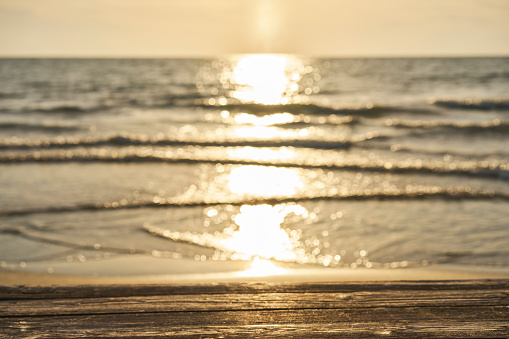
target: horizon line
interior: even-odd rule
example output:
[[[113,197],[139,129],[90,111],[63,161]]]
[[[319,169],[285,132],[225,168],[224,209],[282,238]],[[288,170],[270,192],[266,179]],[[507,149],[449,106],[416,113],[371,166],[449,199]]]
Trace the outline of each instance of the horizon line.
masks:
[[[244,53],[218,53],[214,55],[200,55],[194,54],[184,55],[186,54],[178,55],[132,55],[127,54],[123,55],[111,55],[92,54],[88,55],[56,54],[40,55],[42,54],[0,54],[0,59],[200,59],[221,58],[234,56],[251,55],[284,55],[301,57],[306,58],[329,59],[351,59],[355,58],[376,59],[389,59],[406,58],[410,59],[429,58],[508,58],[509,54],[435,54],[368,54],[351,54],[335,55],[331,54],[317,55],[293,53],[279,53],[261,52],[251,53],[248,52]]]

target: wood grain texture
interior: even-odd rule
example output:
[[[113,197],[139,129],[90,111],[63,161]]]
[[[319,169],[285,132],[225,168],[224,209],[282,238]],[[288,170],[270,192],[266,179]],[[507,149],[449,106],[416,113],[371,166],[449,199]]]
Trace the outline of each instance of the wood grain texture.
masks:
[[[434,337],[509,337],[509,282],[505,280],[469,281],[299,284],[295,283],[252,283],[189,285],[165,285],[45,287],[0,286],[0,335],[6,337],[30,336],[54,338],[59,337],[155,337],[159,336],[200,337]]]

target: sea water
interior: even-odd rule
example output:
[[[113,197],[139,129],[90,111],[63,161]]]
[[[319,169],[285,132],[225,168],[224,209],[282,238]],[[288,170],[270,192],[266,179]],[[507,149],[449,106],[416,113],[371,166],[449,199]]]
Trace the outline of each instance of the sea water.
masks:
[[[509,58],[320,59],[286,55],[236,55],[207,59],[0,59],[0,263],[3,270],[73,274],[127,275],[220,272],[226,263],[267,261],[281,268],[384,269],[447,265],[508,269],[509,261]]]

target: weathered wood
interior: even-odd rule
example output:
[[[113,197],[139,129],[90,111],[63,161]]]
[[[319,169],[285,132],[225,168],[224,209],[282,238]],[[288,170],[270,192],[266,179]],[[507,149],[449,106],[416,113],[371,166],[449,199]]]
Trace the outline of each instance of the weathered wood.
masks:
[[[452,307],[438,310],[431,308],[419,308],[407,309],[403,312],[386,308],[339,310],[285,310],[263,311],[192,312],[160,313],[115,314],[101,315],[23,318],[13,318],[1,319],[7,335],[37,334],[42,337],[72,337],[82,335],[97,337],[104,336],[143,336],[200,334],[239,335],[252,333],[267,334],[278,329],[280,336],[288,337],[292,334],[299,336],[325,336],[330,334],[378,336],[411,336],[415,337],[427,335],[436,337],[483,336],[507,335],[509,330],[507,319],[501,320],[497,310],[487,310],[480,321],[476,310]]]
[[[372,282],[310,283],[268,283],[264,282],[244,283],[228,283],[181,285],[150,285],[146,284],[134,285],[110,285],[54,286],[0,286],[0,301],[12,299],[16,300],[23,299],[87,298],[106,297],[139,296],[209,294],[256,293],[275,293],[279,292],[294,293],[308,292],[313,293],[343,293],[361,291],[365,292],[372,291],[400,291],[407,290],[411,291],[422,290],[426,291],[441,290],[460,290],[465,291],[478,289],[487,290],[509,290],[509,280],[462,280],[454,281],[448,280],[446,281],[406,281]]]
[[[406,282],[374,283],[272,284],[265,283],[156,286],[142,286],[8,287],[0,287],[0,335],[8,337],[26,336],[49,337],[99,337],[168,336],[243,337],[250,336],[267,337],[502,337],[509,336],[509,281],[488,281]]]
[[[232,311],[250,309],[256,310],[301,309],[333,309],[372,308],[376,299],[376,307],[470,307],[507,306],[507,294],[499,291],[472,290],[467,294],[463,291],[436,291],[431,294],[427,291],[396,291],[333,293],[284,293],[192,295],[98,298],[75,298],[71,304],[68,299],[50,299],[15,301],[3,303],[0,312],[0,317],[5,316],[73,315],[136,313],[146,312],[207,311]]]

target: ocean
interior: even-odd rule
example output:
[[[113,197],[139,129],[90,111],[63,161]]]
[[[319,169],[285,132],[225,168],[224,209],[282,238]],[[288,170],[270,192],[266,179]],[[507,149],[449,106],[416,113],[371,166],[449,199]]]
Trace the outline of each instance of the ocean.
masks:
[[[220,273],[244,262],[263,269],[252,274],[278,274],[286,269],[314,268],[335,272],[340,269],[401,270],[424,267],[497,268],[509,273],[509,58],[315,58],[286,55],[235,55],[204,59],[0,59],[0,268],[5,271],[107,276]]]

